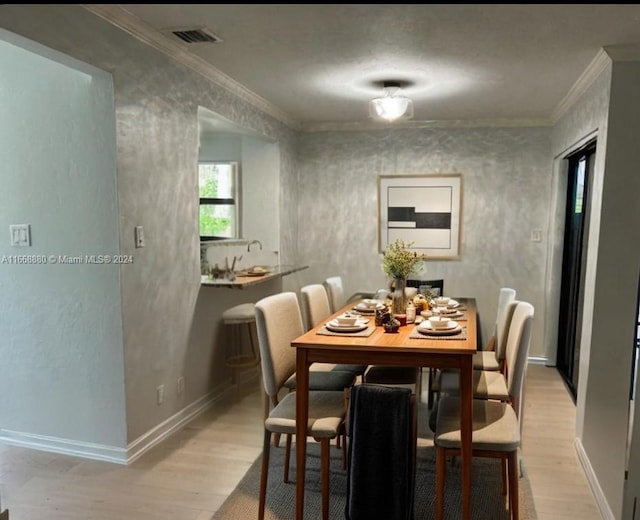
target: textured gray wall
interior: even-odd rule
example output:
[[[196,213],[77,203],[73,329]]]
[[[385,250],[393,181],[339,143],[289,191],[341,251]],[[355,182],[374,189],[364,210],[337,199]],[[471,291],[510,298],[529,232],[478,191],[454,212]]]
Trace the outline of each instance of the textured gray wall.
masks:
[[[91,443],[104,454],[125,443],[122,335],[122,316],[118,265],[64,264],[50,260],[59,256],[112,255],[118,252],[118,233],[115,160],[115,127],[112,80],[109,74],[83,66],[79,70],[62,55],[55,61],[40,56],[44,49],[0,31],[0,91],[3,95],[0,110],[1,185],[0,198],[0,350],[3,359],[0,365],[0,436],[18,443],[33,442],[32,435]],[[31,224],[32,247],[10,247],[9,239],[10,224]],[[16,264],[10,259],[42,257],[46,263]]]
[[[121,268],[126,400],[126,440],[129,445],[190,404],[217,392],[229,382],[231,374],[222,361],[224,354],[218,323],[220,309],[274,291],[274,287],[264,287],[264,292],[238,293],[201,289],[197,201],[198,124],[197,107],[202,106],[280,144],[280,199],[284,201],[280,217],[287,225],[281,228],[280,250],[282,263],[295,258],[295,166],[293,133],[231,93],[216,86],[192,70],[180,65],[76,5],[2,5],[0,9],[0,20],[3,27],[80,60],[112,73],[114,79],[117,146],[117,189],[121,253],[135,255],[135,263]],[[136,225],[144,225],[147,243],[145,249],[134,249],[133,230]],[[185,394],[179,398],[174,390],[178,375],[184,375],[186,380]],[[156,406],[156,386],[166,384],[166,400],[162,406]]]
[[[298,237],[299,261],[310,265],[310,269],[301,273],[305,283],[317,282],[335,274],[343,277],[346,293],[386,286],[378,246],[377,178],[382,175],[457,173],[462,175],[462,216],[460,258],[456,260],[428,261],[421,275],[427,278],[444,278],[446,294],[475,297],[480,311],[484,342],[492,331],[496,313],[499,288],[507,286],[516,289],[518,298],[531,302],[539,312],[544,308],[547,229],[551,181],[550,128],[435,128],[357,132],[332,132],[309,134],[300,137],[298,153]],[[541,311],[535,321],[531,355],[542,356],[544,322]],[[543,241],[536,243],[530,241],[532,229],[543,229]]]

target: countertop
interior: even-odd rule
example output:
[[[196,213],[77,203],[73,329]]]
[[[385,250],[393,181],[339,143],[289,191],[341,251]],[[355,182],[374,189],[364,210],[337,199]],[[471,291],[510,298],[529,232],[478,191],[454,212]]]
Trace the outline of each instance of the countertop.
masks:
[[[257,285],[273,279],[291,274],[309,268],[305,265],[298,266],[296,265],[278,265],[276,266],[267,266],[268,272],[262,276],[236,276],[236,279],[232,281],[222,278],[214,280],[210,279],[205,275],[201,276],[201,286],[220,288],[236,288],[240,289],[251,286]]]

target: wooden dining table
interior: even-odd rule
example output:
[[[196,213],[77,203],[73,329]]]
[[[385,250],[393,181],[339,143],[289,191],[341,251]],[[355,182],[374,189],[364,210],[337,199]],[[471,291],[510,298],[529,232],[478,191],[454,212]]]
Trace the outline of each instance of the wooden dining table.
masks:
[[[369,326],[376,329],[367,337],[342,334],[324,335],[324,325],[334,317],[353,309],[358,302],[351,303],[339,310],[326,320],[291,342],[291,346],[296,349],[297,370],[296,427],[296,462],[297,466],[296,491],[296,520],[304,520],[305,480],[309,394],[309,368],[312,363],[336,363],[445,368],[458,369],[460,378],[461,464],[463,520],[471,519],[472,402],[473,394],[473,370],[472,359],[477,347],[477,312],[475,298],[455,298],[465,310],[466,321],[460,321],[460,325],[466,328],[466,334],[459,338],[423,335],[414,331],[416,324],[403,325],[396,333],[387,333],[382,326],[375,326],[374,316],[370,316]]]

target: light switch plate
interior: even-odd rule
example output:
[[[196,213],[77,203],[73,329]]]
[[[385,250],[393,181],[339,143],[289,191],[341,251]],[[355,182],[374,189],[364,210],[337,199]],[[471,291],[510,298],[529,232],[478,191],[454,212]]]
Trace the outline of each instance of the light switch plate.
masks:
[[[534,242],[541,242],[542,238],[542,231],[538,229],[534,229],[531,233],[531,241]]]
[[[17,225],[10,225],[11,246],[23,247],[27,247],[31,246],[30,224],[19,224]]]
[[[135,229],[135,246],[136,248],[140,248],[145,247],[145,241],[143,227],[141,226],[136,226]]]

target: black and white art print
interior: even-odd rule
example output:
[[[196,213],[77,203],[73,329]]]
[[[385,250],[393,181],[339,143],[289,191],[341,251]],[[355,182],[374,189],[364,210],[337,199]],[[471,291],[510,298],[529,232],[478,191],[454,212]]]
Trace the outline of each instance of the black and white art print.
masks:
[[[428,258],[450,259],[459,258],[461,207],[461,187],[462,181],[460,173],[447,175],[409,176],[381,176],[378,183],[379,205],[379,248],[382,253],[389,244],[398,239],[413,243],[411,248],[417,252],[425,254]]]

